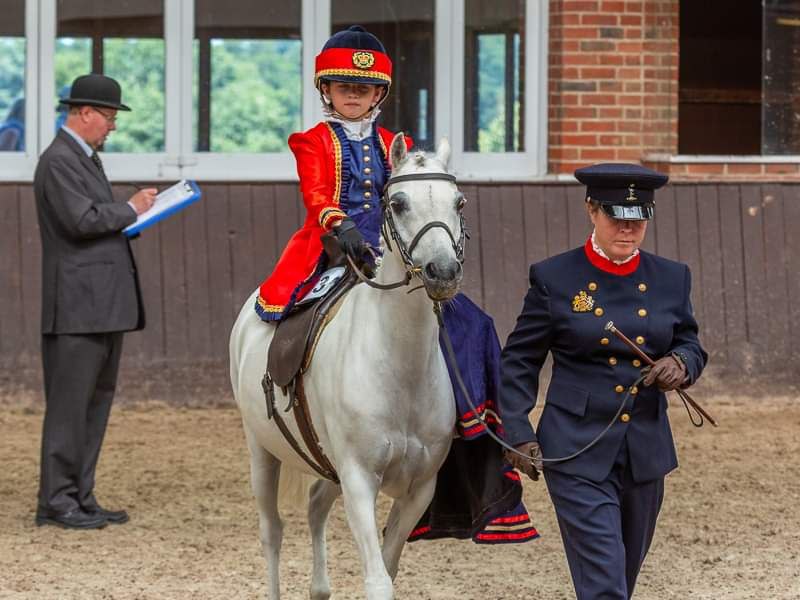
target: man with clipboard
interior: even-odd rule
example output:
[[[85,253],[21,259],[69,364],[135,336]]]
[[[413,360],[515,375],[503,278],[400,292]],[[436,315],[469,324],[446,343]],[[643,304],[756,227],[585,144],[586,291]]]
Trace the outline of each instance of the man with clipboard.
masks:
[[[37,525],[52,525],[75,529],[92,529],[129,520],[126,512],[102,509],[94,495],[95,471],[115,390],[124,332],[143,329],[145,319],[135,262],[127,238],[121,231],[152,207],[157,189],[142,189],[126,202],[114,202],[112,189],[96,151],[115,128],[117,110],[131,110],[122,103],[119,83],[98,73],[78,77],[72,84],[69,97],[59,100],[70,109],[65,123],[40,159],[35,173],[34,187],[43,254],[42,303],[42,354],[46,407],[42,437],[40,482],[36,520]]]

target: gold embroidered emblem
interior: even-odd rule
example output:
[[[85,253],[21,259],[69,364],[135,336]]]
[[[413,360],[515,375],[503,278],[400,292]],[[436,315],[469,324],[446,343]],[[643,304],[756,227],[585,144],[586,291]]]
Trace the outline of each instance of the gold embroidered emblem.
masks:
[[[374,65],[375,61],[374,55],[371,52],[359,51],[353,53],[352,58],[353,63],[357,68],[366,70],[370,68]]]
[[[627,201],[637,201],[638,199],[635,194],[634,185],[635,184],[630,184],[628,190],[628,195],[626,198]]]
[[[575,296],[572,303],[573,311],[576,312],[587,312],[591,311],[594,306],[594,300],[592,296],[588,295],[586,291],[581,290],[578,295]]]

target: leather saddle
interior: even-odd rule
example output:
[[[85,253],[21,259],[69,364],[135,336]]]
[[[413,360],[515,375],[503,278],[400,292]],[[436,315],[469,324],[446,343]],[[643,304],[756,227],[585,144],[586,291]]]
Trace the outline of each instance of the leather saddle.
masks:
[[[285,389],[300,375],[307,370],[311,362],[316,344],[321,333],[337,312],[341,301],[347,293],[359,280],[348,266],[344,275],[325,296],[312,302],[299,303],[292,312],[279,322],[268,352],[267,373],[274,384]],[[322,236],[323,246],[328,256],[328,267],[332,268],[346,265],[345,255],[341,251],[334,236],[329,233]]]

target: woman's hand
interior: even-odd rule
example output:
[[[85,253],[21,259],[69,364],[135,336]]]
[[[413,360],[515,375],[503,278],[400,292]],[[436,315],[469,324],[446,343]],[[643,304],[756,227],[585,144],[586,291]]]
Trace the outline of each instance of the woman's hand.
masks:
[[[673,355],[669,355],[659,359],[650,367],[646,377],[643,382],[643,385],[647,386],[651,385],[655,382],[662,391],[672,391],[680,388],[686,379],[686,369],[681,360]]]
[[[539,470],[541,470],[543,465],[542,460],[542,453],[538,442],[527,442],[522,444],[515,446],[515,450],[531,458],[527,459],[515,453],[505,450],[504,455],[505,460],[513,467],[526,475],[534,481],[538,481],[539,477]]]

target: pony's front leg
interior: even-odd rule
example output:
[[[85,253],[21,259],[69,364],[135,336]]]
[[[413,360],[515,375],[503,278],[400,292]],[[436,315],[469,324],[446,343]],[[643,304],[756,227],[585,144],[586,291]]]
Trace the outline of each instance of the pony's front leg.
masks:
[[[392,580],[386,570],[381,553],[377,524],[375,516],[375,507],[379,486],[377,474],[356,468],[340,471],[340,476],[345,509],[349,524],[359,551],[363,567],[367,600],[394,600]]]
[[[328,600],[330,596],[330,584],[327,571],[327,564],[325,530],[328,517],[331,508],[336,499],[340,494],[339,486],[327,480],[319,480],[313,484],[310,494],[310,500],[308,510],[308,518],[312,540],[313,556],[313,567],[310,596],[310,600]]]
[[[283,526],[278,509],[278,493],[281,462],[275,457],[260,446],[253,435],[249,434],[245,428],[246,436],[250,452],[251,484],[259,513],[259,530],[263,553],[268,566],[268,592],[267,599],[272,600],[280,600],[279,569],[279,562],[283,531]]]
[[[415,488],[405,496],[395,500],[388,518],[382,553],[386,568],[392,579],[396,578],[401,554],[408,537],[429,505],[434,495],[436,483],[436,475]]]

